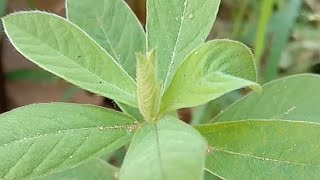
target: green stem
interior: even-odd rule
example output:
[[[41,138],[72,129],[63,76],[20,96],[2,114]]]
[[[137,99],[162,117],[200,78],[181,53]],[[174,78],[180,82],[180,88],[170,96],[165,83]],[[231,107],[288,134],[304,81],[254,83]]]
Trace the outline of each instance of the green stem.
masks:
[[[255,57],[257,61],[257,66],[260,70],[262,56],[264,51],[266,38],[267,30],[267,26],[272,13],[273,6],[275,2],[274,0],[263,0],[263,2],[261,8],[261,12],[258,27],[256,35],[255,46],[254,44],[255,53]]]

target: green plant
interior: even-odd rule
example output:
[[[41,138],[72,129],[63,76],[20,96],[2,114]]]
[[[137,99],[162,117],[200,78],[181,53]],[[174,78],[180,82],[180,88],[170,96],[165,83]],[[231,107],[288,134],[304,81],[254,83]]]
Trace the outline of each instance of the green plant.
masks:
[[[67,0],[67,20],[55,15],[38,11],[14,13],[2,19],[7,36],[17,50],[32,62],[60,77],[84,89],[115,100],[124,113],[114,111],[95,106],[59,103],[31,105],[14,110],[0,116],[0,179],[11,179],[58,178],[69,172],[75,174],[78,179],[91,177],[80,177],[86,167],[100,166],[91,170],[103,171],[96,174],[96,178],[115,178],[116,169],[97,160],[88,161],[110,153],[131,142],[119,174],[119,179],[147,180],[152,179],[181,179],[192,180],[203,179],[205,170],[224,179],[268,179],[313,179],[319,176],[319,140],[320,134],[319,113],[316,109],[316,98],[311,96],[303,97],[303,90],[319,90],[320,77],[313,75],[302,75],[284,79],[271,83],[261,95],[253,93],[237,103],[218,116],[217,122],[193,127],[180,121],[170,114],[180,108],[197,106],[237,89],[248,87],[259,92],[261,88],[257,83],[256,67],[253,56],[249,49],[241,43],[229,40],[215,40],[204,43],[214,21],[220,2],[219,0],[177,0],[173,1],[157,0],[148,0],[148,8],[146,33],[126,4],[119,0],[98,0],[94,2],[87,0]],[[55,176],[44,176],[56,172],[74,168]],[[238,115],[231,118],[225,118],[233,115],[235,110]]]

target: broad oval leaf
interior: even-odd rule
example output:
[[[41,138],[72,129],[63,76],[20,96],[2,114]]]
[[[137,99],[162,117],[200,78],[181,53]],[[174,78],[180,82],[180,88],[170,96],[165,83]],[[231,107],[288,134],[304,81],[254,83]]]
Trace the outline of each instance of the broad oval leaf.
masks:
[[[214,119],[211,121],[229,121],[241,119],[284,119],[298,121],[307,121],[320,122],[320,113],[319,108],[320,96],[314,94],[320,92],[320,75],[304,74],[302,75],[297,75],[280,79],[262,86],[263,90],[261,94],[252,93],[241,99],[222,112]]]
[[[1,115],[0,118],[0,179],[26,179],[40,176],[79,165],[84,162],[111,152],[126,144],[130,141],[136,126],[133,119],[121,113],[94,106],[58,103],[44,104],[26,106]]]
[[[218,123],[196,127],[200,132],[208,141],[209,145],[209,149],[206,163],[206,167],[209,171],[223,179],[289,179],[317,179],[320,175],[320,146],[319,142],[320,138],[320,124],[307,122],[297,122],[281,120],[262,120],[258,121],[254,120],[246,120],[244,121],[238,121]]]
[[[207,147],[206,143],[198,132],[188,125],[175,118],[167,116],[156,124],[146,124],[135,134],[125,158],[123,165],[120,170],[120,180],[130,180],[134,179],[141,180],[161,180],[170,179],[199,180],[203,179],[204,175],[205,152]]]
[[[67,0],[67,16],[69,20],[77,25],[85,31],[107,51],[134,79],[136,75],[136,66],[135,53],[140,52],[145,52],[145,42],[146,40],[144,31],[140,23],[134,14],[123,0],[95,0],[94,3],[90,0]]]
[[[238,42],[229,40],[214,40],[206,43],[191,53],[179,68],[171,84],[165,93],[162,100],[161,112],[166,112],[185,107],[191,107],[203,104],[209,101],[217,98],[227,93],[240,88],[249,87],[255,90],[259,90],[260,86],[256,83],[257,79],[256,69],[252,53],[246,46]]]
[[[194,49],[205,41],[211,29],[216,17],[220,3],[220,0],[148,0],[147,11],[147,45],[149,50],[157,48],[159,61],[158,62],[158,78],[164,82],[165,89],[168,87],[176,71],[183,61],[186,56]]]
[[[118,173],[118,169],[117,168],[112,166],[104,161],[100,159],[96,159],[89,162],[71,169],[56,173],[37,179],[40,180],[117,180]]]
[[[137,106],[136,93],[136,85],[133,79],[122,69],[118,63],[95,42],[79,28],[66,20],[56,15],[37,11],[29,12],[21,12],[12,14],[2,19],[6,33],[12,43],[19,52],[27,58],[44,69],[51,72],[60,77],[80,87],[90,91],[132,106]]]

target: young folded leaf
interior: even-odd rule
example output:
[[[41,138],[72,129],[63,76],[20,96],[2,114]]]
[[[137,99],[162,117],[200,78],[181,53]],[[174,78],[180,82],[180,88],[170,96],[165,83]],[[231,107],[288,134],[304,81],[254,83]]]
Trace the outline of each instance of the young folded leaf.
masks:
[[[144,53],[145,51],[145,43],[146,39],[144,31],[139,21],[126,3],[122,0],[94,0],[94,2],[91,0],[67,0],[66,6],[68,20],[69,20],[77,25],[86,32],[110,54],[114,59],[118,61],[121,66],[129,73],[131,77],[135,78],[136,74],[136,66],[135,53],[139,52]]]
[[[241,119],[284,119],[298,121],[320,122],[320,113],[319,108],[320,96],[314,95],[314,92],[320,92],[320,76],[312,74],[304,74],[302,75],[296,75],[280,79],[269,83],[263,86],[263,92],[260,94],[252,93],[238,101],[225,110],[214,119],[212,121],[216,122],[219,121],[231,121]]]
[[[120,170],[120,180],[199,180],[203,180],[204,175],[205,155],[207,148],[207,144],[201,135],[193,128],[189,125],[173,117],[165,116],[164,118],[154,124],[147,123],[135,134]]]
[[[76,26],[65,19],[56,15],[38,11],[32,11],[30,12],[22,12],[11,14],[2,19],[5,31],[11,42],[19,52],[31,61],[48,71],[80,87],[92,92],[115,100],[131,106],[137,107],[136,92],[136,83],[120,65],[105,51],[83,31]]]
[[[289,180],[294,179],[318,179],[320,176],[320,145],[319,141],[320,133],[320,123],[296,122],[276,119],[274,120],[251,120],[227,122],[204,125],[196,127],[200,132],[208,141],[210,147],[206,163],[206,169],[223,179],[285,179]]]
[[[31,179],[58,171],[70,168],[81,164],[91,159],[110,153],[128,143],[132,138],[136,125],[132,117],[127,116],[122,113],[95,106],[58,103],[44,104],[32,105],[17,109],[0,115],[0,179]]]
[[[148,0],[147,9],[147,48],[150,50],[157,47],[158,53],[158,77],[164,84],[165,89],[169,86],[173,76],[178,68],[189,53],[204,42],[208,36],[217,15],[220,3],[220,0]]]
[[[137,54],[136,58],[137,60],[137,76],[138,92],[138,96],[139,108],[141,113],[144,117],[146,121],[151,122],[155,122],[158,118],[160,107],[160,96],[161,86],[157,78],[157,69],[156,65],[157,59],[155,50],[152,51],[146,55],[141,54]]]
[[[238,42],[229,40],[214,40],[206,43],[192,52],[179,68],[171,84],[163,96],[161,108],[161,113],[167,112],[181,108],[187,107],[191,107],[203,104],[209,101],[217,98],[227,93],[240,88],[249,87],[256,91],[260,91],[261,87],[256,83],[257,79],[257,76],[255,64],[253,56],[250,50],[244,45]]]

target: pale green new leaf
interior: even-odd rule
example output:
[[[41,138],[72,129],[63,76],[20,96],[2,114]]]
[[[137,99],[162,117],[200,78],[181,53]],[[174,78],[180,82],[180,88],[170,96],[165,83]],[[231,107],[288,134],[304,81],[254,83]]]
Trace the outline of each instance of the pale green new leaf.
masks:
[[[198,132],[188,125],[173,117],[168,116],[156,123],[158,124],[146,124],[137,132],[132,141],[124,161],[123,165],[120,170],[120,180],[174,180],[178,179],[189,180],[202,180],[204,177],[204,172],[205,154],[207,147],[206,143]]]
[[[158,59],[159,57],[158,66],[158,78],[163,81],[165,88],[168,87],[177,69],[181,64],[187,55],[194,49],[203,43],[206,39],[211,29],[216,17],[220,3],[220,0],[148,0],[147,11],[147,48],[150,50],[157,47]]]
[[[301,122],[297,122],[281,120],[262,120],[258,121],[254,120],[247,120],[243,121],[238,121],[218,123],[196,127],[208,141],[210,147],[206,163],[206,169],[224,179],[243,179],[247,180],[266,179],[286,179],[290,180],[295,179],[318,179],[320,176],[320,145],[319,141],[320,137],[320,124],[316,123]]]
[[[104,161],[100,159],[96,159],[89,162],[71,169],[53,174],[51,175],[40,178],[37,180],[117,180],[118,173],[118,169],[117,168],[112,166]]]
[[[151,122],[156,120],[159,113],[160,107],[160,99],[161,101],[160,95],[161,87],[159,81],[158,83],[157,74],[157,69],[156,65],[157,59],[155,50],[152,51],[146,55],[141,54],[137,54],[137,74],[138,94],[139,108],[142,115],[144,116],[145,120]]]
[[[12,43],[18,51],[31,61],[35,63],[44,69],[49,71],[62,78],[80,87],[98,94],[132,106],[137,106],[136,97],[136,85],[133,79],[121,68],[119,64],[94,41],[80,29],[66,20],[56,15],[37,11],[31,12],[21,12],[12,14],[2,19],[6,33]]]
[[[203,104],[209,101],[217,98],[227,93],[240,88],[249,87],[258,91],[260,90],[260,86],[256,83],[257,79],[256,69],[253,57],[251,51],[244,45],[238,42],[227,40],[214,40],[206,43],[191,53],[179,68],[171,84],[163,96],[161,108],[161,112],[165,112],[186,107],[191,107]]]
[[[320,122],[320,110],[319,112],[320,96],[314,94],[320,92],[320,75],[304,74],[302,75],[297,75],[280,79],[262,86],[263,90],[261,94],[252,93],[238,101],[225,110],[212,121],[229,121],[241,119],[284,119],[298,121],[307,121]]]
[[[136,66],[135,53],[139,52],[144,53],[145,51],[145,42],[146,40],[144,31],[140,23],[134,14],[123,0],[94,0],[94,2],[91,0],[67,0],[67,16],[69,20],[77,25],[86,32],[106,50],[132,77],[136,77]]]
[[[132,118],[127,116],[122,113],[112,111],[104,108],[87,105],[82,105],[57,103],[47,104],[32,105],[20,108],[1,115],[0,120],[0,179],[25,179],[37,177],[57,171],[73,167],[93,158],[98,157],[111,152],[121,147],[129,142],[137,125]]]

